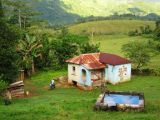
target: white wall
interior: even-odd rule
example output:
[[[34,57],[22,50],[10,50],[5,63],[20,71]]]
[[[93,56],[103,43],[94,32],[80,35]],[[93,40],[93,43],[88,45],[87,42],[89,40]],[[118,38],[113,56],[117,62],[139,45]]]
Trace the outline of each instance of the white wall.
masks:
[[[125,64],[121,65],[112,66],[114,65],[108,65],[108,68],[105,69],[106,73],[105,77],[107,80],[108,81],[113,84],[118,84],[116,83],[124,82],[130,80],[131,76],[131,64]]]
[[[76,82],[80,81],[80,65],[74,64],[68,64],[68,82],[72,83],[70,82],[74,81],[78,81]],[[73,67],[72,69],[73,65],[75,68],[75,74],[73,74]]]
[[[71,81],[75,81],[80,84],[83,85],[91,86],[92,85],[91,76],[91,71],[85,68],[84,66],[75,64],[68,64],[68,82],[71,83],[73,82]],[[83,79],[82,81],[82,72],[83,68],[86,72],[86,80],[85,83]],[[73,65],[75,68],[75,74],[73,74]]]

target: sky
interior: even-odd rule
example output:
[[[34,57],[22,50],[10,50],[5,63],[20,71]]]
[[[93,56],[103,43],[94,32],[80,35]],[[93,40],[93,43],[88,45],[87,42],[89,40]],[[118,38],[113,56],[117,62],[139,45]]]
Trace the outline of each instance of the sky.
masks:
[[[160,2],[160,0],[140,0],[142,1],[153,2]]]

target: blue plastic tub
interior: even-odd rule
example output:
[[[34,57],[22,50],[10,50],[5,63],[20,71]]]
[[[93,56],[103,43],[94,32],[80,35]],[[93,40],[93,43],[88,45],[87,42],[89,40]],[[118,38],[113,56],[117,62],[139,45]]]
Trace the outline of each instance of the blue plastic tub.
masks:
[[[115,110],[143,110],[144,108],[145,103],[144,100],[144,95],[143,93],[129,92],[106,92],[103,94],[101,94],[97,100],[97,101],[94,107],[96,111],[97,110],[101,109],[104,110],[108,110],[110,109]]]

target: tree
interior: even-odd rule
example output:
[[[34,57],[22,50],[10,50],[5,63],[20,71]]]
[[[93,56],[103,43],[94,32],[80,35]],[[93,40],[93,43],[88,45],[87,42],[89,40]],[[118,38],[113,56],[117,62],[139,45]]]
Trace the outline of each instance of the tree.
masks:
[[[52,43],[52,55],[53,53],[56,57],[58,61],[58,64],[63,66],[65,64],[65,60],[66,60],[72,57],[78,53],[77,51],[78,49],[78,45],[74,43],[69,40],[61,39],[63,40],[57,40]]]
[[[125,56],[129,58],[134,64],[136,67],[136,69],[139,69],[145,65],[150,61],[151,54],[150,53],[151,51],[147,43],[141,42],[133,42],[123,45],[122,50],[125,54]]]
[[[8,12],[8,16],[10,16],[9,19],[10,17],[9,22],[12,24],[18,24],[20,29],[24,29],[28,26],[29,26],[31,21],[33,20],[30,20],[34,17],[32,16],[38,15],[40,14],[36,12],[32,9],[29,1],[17,0],[6,0],[5,3],[7,7]]]
[[[49,54],[50,54],[50,48],[51,48],[49,40],[49,35],[45,33],[43,34],[36,34],[40,36],[37,36],[37,37],[40,41],[43,47],[41,50],[41,53],[43,57],[42,58],[40,62],[39,58],[35,58],[36,67],[41,68],[46,67],[50,67],[51,63],[51,58]]]
[[[16,78],[18,71],[18,67],[16,63],[17,61],[18,55],[16,51],[16,47],[18,42],[19,34],[17,33],[19,33],[18,29],[12,26],[8,25],[5,18],[4,19],[4,14],[3,10],[2,1],[0,0],[0,75],[3,75],[2,79],[8,82],[12,82]]]
[[[160,20],[158,21],[156,21],[156,28],[154,32],[154,38],[159,41],[160,41]]]
[[[17,52],[18,51],[21,57],[21,58],[20,62],[22,59],[21,66],[22,68],[27,70],[29,75],[30,75],[30,68],[31,70],[33,75],[35,72],[35,61],[34,63],[35,58],[39,58],[38,57],[42,58],[41,50],[43,47],[39,39],[38,41],[35,36],[29,36],[27,33],[24,40],[20,40],[18,48]]]
[[[100,44],[91,44],[88,42],[86,43],[85,43],[81,45],[80,46],[80,51],[82,54],[87,53],[91,53],[100,52],[99,48],[100,46]]]
[[[4,13],[2,4],[2,0],[0,0],[0,18],[4,17]]]

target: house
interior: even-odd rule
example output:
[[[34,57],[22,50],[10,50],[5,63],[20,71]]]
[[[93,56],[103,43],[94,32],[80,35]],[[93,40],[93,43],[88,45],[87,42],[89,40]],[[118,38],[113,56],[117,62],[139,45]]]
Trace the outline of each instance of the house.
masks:
[[[68,64],[68,81],[69,83],[73,83],[82,86],[90,86],[88,87],[96,86],[100,86],[102,82],[108,82],[114,84],[116,84],[122,82],[129,81],[131,77],[131,62],[125,58],[123,58],[117,55],[106,53],[92,53],[88,54],[82,54],[79,56],[74,57],[66,61]]]

